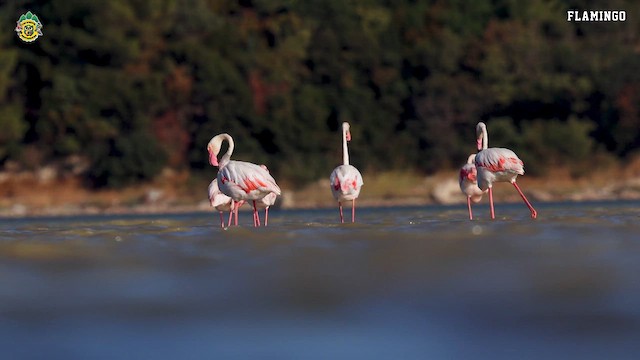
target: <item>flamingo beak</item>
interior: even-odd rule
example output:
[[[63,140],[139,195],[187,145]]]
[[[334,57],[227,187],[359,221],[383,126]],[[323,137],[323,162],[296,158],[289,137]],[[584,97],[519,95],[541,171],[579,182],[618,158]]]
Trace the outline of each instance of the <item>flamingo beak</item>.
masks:
[[[346,139],[347,141],[351,141],[351,136],[350,131],[347,131],[346,135]]]
[[[211,151],[209,151],[209,161],[210,165],[215,166],[219,166],[217,158],[215,154]]]

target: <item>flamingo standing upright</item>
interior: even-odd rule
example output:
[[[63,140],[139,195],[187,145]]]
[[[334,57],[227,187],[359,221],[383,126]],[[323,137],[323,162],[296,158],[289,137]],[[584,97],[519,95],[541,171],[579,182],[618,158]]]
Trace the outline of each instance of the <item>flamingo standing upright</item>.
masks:
[[[349,159],[347,142],[351,140],[350,127],[349,122],[343,122],[342,127],[343,164],[335,168],[330,175],[330,180],[331,190],[334,198],[338,201],[341,223],[344,223],[342,202],[352,200],[352,222],[355,222],[355,200],[359,195],[363,181],[361,174],[355,167],[349,164]]]
[[[491,218],[495,219],[492,188],[494,182],[510,182],[514,186],[525,203],[531,212],[531,218],[537,218],[537,212],[525,196],[516,182],[517,175],[524,175],[524,163],[512,150],[504,148],[488,148],[488,136],[486,126],[483,122],[479,122],[476,127],[477,145],[479,151],[475,159],[478,176],[477,175],[478,185],[481,190],[488,190],[490,204]]]
[[[477,203],[481,200],[483,195],[487,190],[483,191],[478,187],[477,178],[477,171],[475,163],[476,154],[473,154],[468,157],[467,163],[460,169],[459,178],[460,189],[467,197],[467,202],[469,215],[469,219],[473,221],[471,202]]]
[[[255,164],[242,161],[236,161],[230,159],[234,149],[234,142],[232,138],[229,134],[223,133],[213,137],[208,144],[207,149],[209,153],[209,161],[211,165],[219,168],[217,176],[218,186],[223,193],[236,201],[234,212],[236,212],[241,201],[252,201],[253,206],[254,226],[260,226],[260,220],[257,212],[256,201],[261,199],[270,193],[274,193],[280,195],[281,191],[274,178],[266,170]],[[217,157],[220,151],[222,144],[225,139],[228,143],[228,148],[226,152],[218,162]]]
[[[224,194],[218,189],[217,178],[212,181],[208,187],[208,197],[211,205],[214,209],[219,211],[221,224],[221,227],[224,228],[223,212],[229,211],[230,215],[229,214],[228,226],[230,226],[234,212],[234,200],[228,196]]]

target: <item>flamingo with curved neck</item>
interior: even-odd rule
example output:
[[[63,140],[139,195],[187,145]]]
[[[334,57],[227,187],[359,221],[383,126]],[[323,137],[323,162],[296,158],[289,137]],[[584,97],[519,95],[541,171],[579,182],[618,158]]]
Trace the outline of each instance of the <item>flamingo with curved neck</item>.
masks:
[[[475,163],[478,175],[477,179],[478,187],[482,190],[488,190],[490,204],[491,218],[495,219],[492,188],[494,182],[510,182],[516,189],[530,211],[532,218],[537,218],[537,212],[533,207],[516,183],[516,179],[518,175],[524,175],[524,163],[512,150],[504,148],[488,148],[488,137],[486,125],[482,122],[479,122],[476,127],[477,145],[479,151],[475,159]]]
[[[273,192],[277,195],[281,195],[281,191],[275,180],[268,171],[257,165],[249,162],[230,160],[234,149],[234,143],[233,138],[228,134],[225,133],[214,136],[207,145],[209,156],[209,161],[212,166],[218,166],[218,170],[217,179],[220,190],[236,202],[234,211],[236,215],[235,225],[237,225],[237,214],[239,206],[246,201],[252,201],[254,213],[254,226],[260,226],[260,222],[256,206],[256,201],[261,199]],[[220,152],[223,141],[227,141],[228,147],[227,152],[218,160],[217,156]]]

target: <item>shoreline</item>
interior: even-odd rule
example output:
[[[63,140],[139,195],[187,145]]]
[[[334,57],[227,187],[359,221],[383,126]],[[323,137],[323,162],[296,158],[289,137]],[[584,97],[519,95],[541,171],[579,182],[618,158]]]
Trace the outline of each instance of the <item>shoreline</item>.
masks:
[[[82,186],[79,178],[53,179],[39,179],[36,173],[24,174],[16,176],[0,178],[0,218],[16,218],[97,215],[121,215],[213,212],[206,197],[207,182],[202,179],[193,179],[186,173],[168,173],[151,182],[116,190],[91,190]],[[408,172],[401,173],[393,172],[365,176],[365,183],[356,206],[368,208],[403,206],[466,205],[466,198],[460,191],[457,180],[457,171],[448,171],[437,174],[426,176]],[[519,177],[518,182],[526,195],[534,203],[574,202],[609,201],[627,201],[640,200],[640,177],[630,171],[608,171],[599,175],[574,179],[561,172],[545,177]],[[286,183],[282,184],[283,194],[273,208],[291,210],[302,209],[329,209],[337,206],[330,192],[328,179],[320,179],[302,188],[294,190],[289,188]],[[517,203],[522,200],[509,184],[497,184],[494,188],[495,202]],[[249,206],[245,205],[241,211],[249,211]],[[488,202],[485,196],[480,204]]]

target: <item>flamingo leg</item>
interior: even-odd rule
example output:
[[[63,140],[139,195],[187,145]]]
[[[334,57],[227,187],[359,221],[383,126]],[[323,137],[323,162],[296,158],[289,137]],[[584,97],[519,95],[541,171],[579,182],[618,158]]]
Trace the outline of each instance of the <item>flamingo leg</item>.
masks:
[[[269,207],[266,207],[265,210],[265,217],[264,226],[268,226],[268,213]]]
[[[260,225],[260,221],[256,205],[256,201],[254,200],[253,199],[254,217],[254,225],[255,227],[259,227]]]
[[[352,223],[356,222],[355,221],[355,199],[353,199],[352,202]]]
[[[238,211],[241,204],[240,202],[236,202],[234,211],[235,215],[235,218],[234,222],[235,226],[238,226]]]
[[[221,228],[224,228],[224,223],[223,212],[221,211],[219,211],[220,218]]]
[[[232,204],[229,215],[228,224],[227,226],[230,228],[233,217],[235,205],[237,203],[233,202],[232,203]]]
[[[495,219],[494,204],[493,202],[492,187],[489,187],[488,194],[489,192],[490,209],[491,215],[491,219]]]
[[[468,196],[467,201],[469,216],[469,220],[473,220],[472,210],[471,203],[471,198],[472,197]]]
[[[533,219],[537,218],[537,212],[530,203],[525,196],[515,181],[512,182],[512,183],[520,195],[531,212],[531,216]]]
[[[341,202],[340,201],[338,202],[339,206],[339,211],[341,223],[344,223],[343,210]]]

